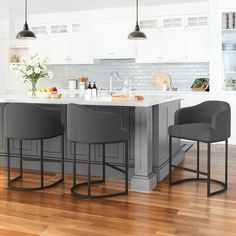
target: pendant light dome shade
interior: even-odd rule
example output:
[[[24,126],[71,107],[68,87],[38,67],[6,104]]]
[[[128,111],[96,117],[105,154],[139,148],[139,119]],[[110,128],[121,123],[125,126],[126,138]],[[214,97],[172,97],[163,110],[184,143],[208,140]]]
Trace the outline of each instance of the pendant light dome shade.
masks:
[[[31,31],[30,31],[27,23],[25,23],[23,27],[23,30],[18,33],[16,37],[18,39],[36,39],[36,38],[35,34]]]
[[[128,35],[128,39],[133,40],[143,40],[147,39],[146,34],[141,31],[140,30],[139,24],[138,13],[138,0],[136,0],[136,23],[135,30]]]
[[[35,34],[31,31],[30,31],[27,21],[27,0],[25,0],[25,23],[23,27],[23,30],[18,33],[16,37],[18,39],[36,39],[36,38]]]
[[[135,31],[131,32],[128,37],[128,39],[133,40],[146,40],[147,38],[145,34],[141,31],[140,32],[140,28],[138,24],[137,24],[135,28]]]

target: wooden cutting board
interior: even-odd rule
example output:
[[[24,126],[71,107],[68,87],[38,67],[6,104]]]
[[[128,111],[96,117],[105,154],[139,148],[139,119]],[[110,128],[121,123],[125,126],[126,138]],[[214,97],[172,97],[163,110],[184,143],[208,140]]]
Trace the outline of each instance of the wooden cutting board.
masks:
[[[112,96],[112,101],[130,101],[130,97],[128,96]]]
[[[171,87],[172,83],[172,80],[170,75],[166,73],[162,72],[163,73],[158,73],[155,78],[155,82],[154,80],[155,86],[156,88],[161,90],[162,88],[163,83],[166,83],[168,87]]]

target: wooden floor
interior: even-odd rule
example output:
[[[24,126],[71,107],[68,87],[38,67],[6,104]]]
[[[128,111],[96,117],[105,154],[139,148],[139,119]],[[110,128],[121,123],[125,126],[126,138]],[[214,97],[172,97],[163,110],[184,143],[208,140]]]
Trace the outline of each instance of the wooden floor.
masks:
[[[70,235],[83,236],[93,235],[100,236],[112,236],[133,235],[137,236],[156,235],[160,236],[183,235],[187,236],[204,235],[209,236],[236,235],[236,147],[230,147],[229,154],[229,188],[227,192],[210,198],[206,198],[206,184],[202,183],[187,183],[169,188],[167,179],[160,183],[153,192],[149,194],[145,194],[130,192],[129,196],[125,196],[101,200],[85,201],[72,196],[70,192],[71,180],[70,176],[66,176],[66,182],[52,189],[44,191],[27,193],[11,191],[6,187],[6,169],[0,169],[0,235],[23,236],[38,235],[47,236],[51,235],[62,236],[72,236]],[[221,145],[213,147],[212,166],[213,176],[217,178],[223,177],[223,160],[224,150]],[[194,167],[195,151],[193,147],[187,154],[184,166]],[[205,148],[203,146],[201,165],[203,171],[205,168]],[[184,175],[179,172],[175,172],[175,177],[189,176],[190,174]],[[118,188],[122,187],[120,182],[115,183],[110,182],[108,183],[114,185]],[[32,181],[36,181],[34,175],[30,173]]]

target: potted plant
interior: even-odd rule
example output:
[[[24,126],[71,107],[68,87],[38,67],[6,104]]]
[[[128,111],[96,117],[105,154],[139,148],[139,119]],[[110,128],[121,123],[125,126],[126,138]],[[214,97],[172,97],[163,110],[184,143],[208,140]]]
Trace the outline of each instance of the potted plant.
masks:
[[[37,83],[39,79],[46,78],[51,79],[54,77],[54,73],[52,71],[48,71],[46,65],[48,58],[42,58],[37,55],[33,56],[31,56],[27,58],[22,58],[23,65],[16,65],[18,64],[13,65],[12,69],[17,72],[21,74],[21,75],[24,79],[24,83],[29,82],[31,83],[31,97],[35,97],[36,95],[35,93],[37,89]]]
[[[199,78],[197,79],[196,79],[191,87],[192,91],[209,91],[209,79],[207,78]]]

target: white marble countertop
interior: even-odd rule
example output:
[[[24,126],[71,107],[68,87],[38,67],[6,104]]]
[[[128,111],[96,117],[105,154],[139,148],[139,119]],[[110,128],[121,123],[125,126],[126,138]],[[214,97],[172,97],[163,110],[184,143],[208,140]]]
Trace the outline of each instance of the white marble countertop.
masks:
[[[120,106],[141,107],[149,107],[164,103],[166,103],[172,101],[179,100],[179,98],[171,96],[164,95],[162,96],[149,96],[151,95],[144,96],[144,100],[142,101],[111,101],[110,97],[102,98],[98,98],[91,100],[84,100],[84,98],[80,97],[71,98],[67,97],[62,97],[61,99],[41,98],[31,98],[24,96],[5,95],[7,96],[0,96],[0,103],[23,103],[44,104],[52,104],[65,105],[71,103],[77,104],[80,105],[85,105],[106,106]]]

